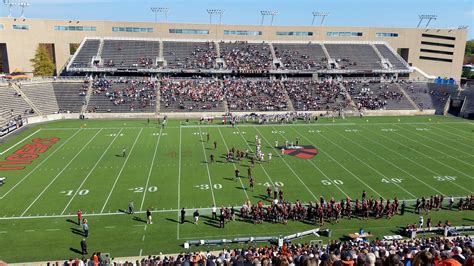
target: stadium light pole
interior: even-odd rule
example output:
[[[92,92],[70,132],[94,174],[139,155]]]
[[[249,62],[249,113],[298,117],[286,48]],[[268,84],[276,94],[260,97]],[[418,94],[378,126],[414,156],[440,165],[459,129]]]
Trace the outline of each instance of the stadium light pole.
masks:
[[[320,25],[323,25],[325,19],[329,14],[329,12],[314,12],[312,13],[313,17],[312,24],[310,25],[314,25],[315,18],[317,17],[321,17],[321,20]]]
[[[167,22],[167,16],[169,9],[170,8],[160,7],[151,7],[151,11],[155,14],[155,22],[157,22],[157,19],[158,13],[164,13],[165,18],[165,22]]]
[[[24,18],[24,11],[26,7],[30,6],[31,5],[27,2],[21,2],[17,4],[21,7],[21,14],[20,18]]]
[[[274,11],[262,10],[264,11],[260,11],[260,12],[262,16],[261,26],[262,24],[263,26],[265,16],[271,16],[271,21],[270,25],[273,25],[274,17],[280,13],[278,11]]]
[[[417,26],[417,28],[419,28],[423,20],[428,20],[428,21],[425,27],[427,28],[429,24],[432,21],[430,20],[435,20],[439,17],[436,15],[419,15],[419,18],[420,20]]]
[[[210,18],[209,23],[210,24],[212,24],[212,19],[213,15],[219,15],[219,24],[223,23],[222,22],[222,16],[225,11],[226,10],[220,9],[208,9],[206,10],[209,15]]]
[[[5,6],[8,6],[8,18],[12,18],[12,10],[13,6],[19,5],[17,3],[13,2],[10,0],[5,0],[3,1]]]

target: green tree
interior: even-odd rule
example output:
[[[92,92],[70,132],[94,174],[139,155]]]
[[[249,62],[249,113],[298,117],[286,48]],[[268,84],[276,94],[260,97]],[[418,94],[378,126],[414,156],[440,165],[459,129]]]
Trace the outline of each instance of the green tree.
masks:
[[[472,74],[471,69],[469,68],[463,68],[462,75],[462,77],[469,78],[471,78]]]
[[[474,46],[474,40],[470,40],[466,42],[465,55],[466,56],[471,56],[473,54]]]
[[[44,47],[40,46],[37,47],[34,58],[29,61],[32,62],[34,76],[53,76],[55,71],[55,66],[53,62],[51,60],[47,51]]]

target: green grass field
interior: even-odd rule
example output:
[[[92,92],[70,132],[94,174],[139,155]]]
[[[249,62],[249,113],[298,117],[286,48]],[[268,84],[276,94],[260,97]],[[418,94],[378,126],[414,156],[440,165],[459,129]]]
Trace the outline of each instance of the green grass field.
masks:
[[[358,198],[365,189],[369,196],[412,200],[418,197],[439,194],[461,197],[474,192],[474,124],[466,120],[441,117],[372,117],[329,120],[324,119],[312,124],[278,125],[263,125],[245,124],[234,128],[215,125],[198,125],[197,121],[185,125],[180,121],[170,121],[164,130],[155,122],[148,124],[143,120],[120,121],[64,121],[33,126],[8,140],[0,146],[0,153],[2,161],[36,138],[61,138],[24,169],[0,171],[0,175],[8,178],[0,190],[0,259],[10,262],[39,261],[78,257],[79,243],[82,237],[78,232],[79,226],[68,219],[76,220],[75,213],[81,208],[89,222],[90,234],[88,240],[89,252],[95,251],[110,252],[112,256],[132,256],[180,252],[184,241],[192,239],[217,239],[247,236],[284,235],[319,227],[308,223],[291,222],[287,225],[264,223],[260,225],[239,221],[228,224],[225,229],[220,229],[207,218],[210,206],[241,206],[246,199],[255,202],[265,197],[266,185],[277,186],[284,191],[286,200],[315,201],[322,195],[327,199]],[[333,229],[333,238],[339,238],[362,227],[380,237],[398,232],[399,226],[417,222],[417,215],[410,213],[390,220],[344,220],[338,224],[324,226]],[[247,190],[247,160],[240,163],[225,163],[221,156],[230,148],[255,150],[255,135],[261,136],[264,153],[273,152],[272,162],[257,163],[252,171],[257,183],[254,191]],[[301,145],[313,145],[319,150],[313,159],[302,159],[287,155],[274,148],[275,142],[293,141],[298,138]],[[462,212],[443,210],[429,214],[435,222],[448,219],[455,224],[474,224],[472,211]],[[203,216],[200,225],[189,223],[178,225],[178,210],[183,207],[189,209],[200,208]],[[144,211],[150,206],[154,211],[154,225],[146,225]],[[135,216],[122,214],[132,199],[137,212]],[[234,167],[239,168],[243,178],[233,181]],[[218,162],[208,165],[209,155],[214,154]],[[124,146],[128,152],[125,158],[121,156]],[[211,146],[215,140],[218,144],[217,151]],[[206,142],[206,133],[210,133],[211,141]],[[193,211],[187,210],[189,222]]]

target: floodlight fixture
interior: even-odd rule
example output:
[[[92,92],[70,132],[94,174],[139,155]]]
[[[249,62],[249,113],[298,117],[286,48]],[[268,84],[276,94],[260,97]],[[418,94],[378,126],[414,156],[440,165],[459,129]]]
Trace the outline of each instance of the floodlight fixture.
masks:
[[[208,9],[206,10],[209,15],[209,24],[212,24],[212,19],[213,15],[219,15],[219,24],[223,23],[222,22],[222,16],[225,11],[224,9]]]
[[[425,26],[426,29],[429,25],[429,23],[433,20],[435,20],[439,17],[436,15],[419,15],[419,18],[420,20],[417,26],[417,28],[419,28],[423,20],[428,20],[427,24]]]
[[[312,12],[313,18],[311,25],[314,25],[315,18],[317,17],[321,17],[320,25],[323,25],[325,18],[331,13],[327,12]]]
[[[11,0],[4,0],[3,2],[5,6],[8,6],[8,18],[12,18],[12,8],[17,5],[19,4],[15,2],[14,2]]]
[[[159,13],[163,13],[165,17],[165,22],[167,22],[167,16],[169,9],[170,8],[162,7],[152,7],[150,8],[153,13],[154,13],[155,17],[155,22],[157,22],[158,15]]]
[[[469,25],[460,25],[459,27],[458,25],[458,30],[465,30],[469,29]]]
[[[270,25],[273,25],[274,17],[280,13],[277,11],[263,10],[261,11],[260,12],[262,17],[261,24],[263,25],[265,17],[266,16],[271,16],[271,20]]]
[[[24,15],[24,11],[26,7],[30,6],[31,5],[27,2],[22,2],[18,3],[18,7],[19,5],[21,8],[21,14],[20,18],[25,18]]]

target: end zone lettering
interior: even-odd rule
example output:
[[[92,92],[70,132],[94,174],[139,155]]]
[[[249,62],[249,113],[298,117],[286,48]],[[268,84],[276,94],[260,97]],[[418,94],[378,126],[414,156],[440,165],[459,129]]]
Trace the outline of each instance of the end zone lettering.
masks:
[[[30,164],[39,157],[39,154],[46,152],[51,146],[60,140],[60,138],[34,138],[31,144],[25,145],[11,155],[6,158],[4,162],[0,162],[0,171],[5,170],[21,170],[25,168],[25,166]]]

